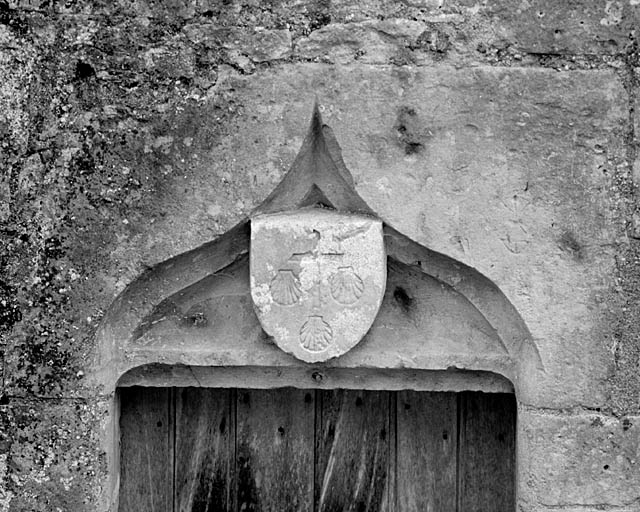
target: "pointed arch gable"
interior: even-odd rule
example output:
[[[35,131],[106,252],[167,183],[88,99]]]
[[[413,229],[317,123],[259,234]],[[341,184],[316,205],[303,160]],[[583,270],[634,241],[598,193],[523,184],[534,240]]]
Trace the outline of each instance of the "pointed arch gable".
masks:
[[[386,291],[373,325],[362,341],[344,355],[318,364],[305,363],[280,350],[262,329],[251,300],[249,262],[252,215],[217,239],[156,265],[127,286],[108,309],[97,332],[97,357],[89,377],[112,400],[105,436],[111,479],[104,500],[118,502],[118,406],[116,388],[143,382],[148,385],[234,387],[240,383],[258,388],[285,386],[450,391],[477,390],[515,392],[520,401],[528,403],[544,370],[537,348],[521,316],[500,289],[486,276],[457,260],[422,246],[383,222],[384,243],[387,259]],[[328,208],[340,213],[377,217],[355,189],[352,177],[341,159],[341,150],[330,128],[324,125],[316,105],[308,134],[292,167],[270,196],[254,211],[254,215],[299,210],[303,208]]]
[[[249,221],[240,224],[217,240],[157,265],[128,286],[110,308],[98,332],[99,355],[93,375],[106,390],[113,390],[119,378],[135,367],[156,364],[221,367],[254,365],[269,367],[299,367],[307,365],[280,351],[271,343],[257,321],[250,298],[248,265]],[[514,382],[517,391],[524,391],[523,382],[532,380],[542,368],[541,360],[525,324],[513,306],[495,284],[480,273],[460,262],[415,243],[389,226],[384,226],[388,260],[387,288],[381,309],[373,326],[362,342],[346,355],[328,362],[327,366],[339,368],[377,367],[383,369],[445,370],[450,369],[494,372]]]
[[[249,293],[248,259],[251,223],[251,216],[217,239],[156,265],[130,284],[115,301],[105,316],[97,334],[98,354],[93,374],[97,382],[111,392],[120,377],[135,367],[160,363],[211,367],[256,365],[280,367],[296,367],[305,364],[276,349],[262,330],[253,309]],[[520,395],[533,388],[542,367],[540,356],[525,323],[512,304],[492,281],[467,265],[422,246],[385,223],[384,237],[389,267],[385,297],[377,319],[363,341],[344,356],[327,362],[328,366],[351,368],[368,367],[428,370],[459,369],[494,372],[512,381]],[[351,175],[342,161],[341,150],[330,128],[324,125],[316,104],[309,130],[291,169],[272,193],[253,213],[261,214],[317,207],[374,216],[373,211],[356,192]]]

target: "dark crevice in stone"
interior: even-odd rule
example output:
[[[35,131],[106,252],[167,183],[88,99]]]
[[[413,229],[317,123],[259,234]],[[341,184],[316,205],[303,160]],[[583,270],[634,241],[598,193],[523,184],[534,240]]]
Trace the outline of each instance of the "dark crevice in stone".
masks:
[[[81,61],[76,62],[75,75],[76,80],[83,80],[88,79],[95,75],[95,71],[93,67],[88,63]]]
[[[569,231],[565,231],[558,240],[558,244],[561,250],[572,255],[575,259],[579,261],[584,259],[584,251],[583,247],[576,238],[576,237],[573,233]]]
[[[417,111],[412,106],[402,106],[398,111],[395,127],[399,141],[404,150],[405,154],[410,155],[418,153],[422,151],[428,130],[426,130],[421,125]]]
[[[401,308],[405,313],[410,313],[414,306],[414,299],[408,295],[407,291],[403,287],[397,286],[393,292],[393,296],[396,302]]]
[[[335,207],[318,186],[314,184],[302,201],[300,202],[299,207],[303,208],[309,206],[317,207],[335,210]]]

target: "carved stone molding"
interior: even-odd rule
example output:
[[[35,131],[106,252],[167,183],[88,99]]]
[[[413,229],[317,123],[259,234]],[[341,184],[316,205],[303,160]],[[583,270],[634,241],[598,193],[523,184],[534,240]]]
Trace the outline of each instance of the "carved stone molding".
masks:
[[[157,265],[129,285],[110,307],[97,334],[100,350],[93,376],[109,393],[126,373],[149,364],[157,368],[200,368],[199,372],[224,367],[302,368],[322,362],[322,368],[449,371],[468,370],[500,374],[510,380],[525,402],[543,369],[537,349],[520,315],[500,290],[485,276],[456,260],[423,247],[378,219],[374,212],[357,193],[331,129],[324,125],[316,106],[308,134],[289,173],[251,216],[217,239]],[[351,229],[349,222],[378,229],[365,248],[351,255],[335,241]],[[330,243],[323,245],[313,240],[314,223],[324,229]],[[302,226],[302,242],[297,248],[294,234],[285,232],[294,224]],[[268,224],[289,227],[260,241]],[[335,320],[344,311],[354,312],[341,324]],[[347,323],[358,336],[348,337]],[[365,256],[373,258],[365,264],[358,260]],[[260,249],[249,256],[252,244]],[[277,329],[287,327],[286,337]],[[282,224],[283,217],[296,221]],[[256,261],[265,263],[259,272]],[[336,228],[338,219],[346,224]],[[268,246],[272,254],[263,254]]]

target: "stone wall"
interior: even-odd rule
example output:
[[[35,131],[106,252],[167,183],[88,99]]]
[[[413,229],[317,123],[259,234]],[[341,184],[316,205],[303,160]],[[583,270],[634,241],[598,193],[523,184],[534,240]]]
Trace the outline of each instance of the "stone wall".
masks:
[[[531,403],[519,403],[519,511],[640,511],[640,211],[635,208],[640,165],[636,160],[639,1],[626,1],[386,0],[167,0],[71,1],[0,0],[0,324],[3,388],[0,398],[0,511],[104,511],[108,496],[104,440],[110,397],[88,383],[95,353],[94,334],[106,309],[128,283],[150,266],[209,241],[230,228],[266,197],[288,169],[302,141],[316,93],[325,119],[335,132],[360,194],[387,222],[420,243],[478,269],[500,287],[526,320],[548,375]]]

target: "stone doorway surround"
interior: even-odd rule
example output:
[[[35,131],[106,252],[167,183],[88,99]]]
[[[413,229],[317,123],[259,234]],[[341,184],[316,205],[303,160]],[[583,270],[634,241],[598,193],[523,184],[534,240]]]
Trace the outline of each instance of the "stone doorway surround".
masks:
[[[365,338],[344,355],[324,362],[306,363],[280,350],[262,328],[254,310],[250,292],[249,263],[251,216],[217,239],[157,265],[132,282],[112,304],[97,334],[99,355],[93,375],[106,394],[113,397],[103,445],[108,455],[110,481],[105,495],[109,510],[117,510],[119,465],[117,388],[135,385],[275,388],[280,387],[451,391],[474,390],[515,393],[518,403],[528,403],[545,372],[539,353],[523,320],[509,300],[490,280],[471,267],[414,242],[385,223],[383,229],[387,261],[386,289],[379,312]],[[339,212],[375,216],[372,210],[356,192],[352,177],[342,161],[340,148],[330,128],[324,125],[316,105],[308,133],[292,168],[275,190],[252,214],[256,215],[322,207]],[[525,471],[520,458],[516,462],[516,476],[520,482]]]

